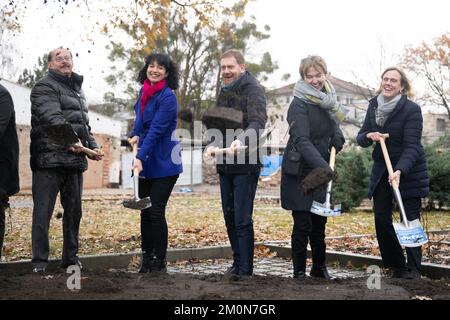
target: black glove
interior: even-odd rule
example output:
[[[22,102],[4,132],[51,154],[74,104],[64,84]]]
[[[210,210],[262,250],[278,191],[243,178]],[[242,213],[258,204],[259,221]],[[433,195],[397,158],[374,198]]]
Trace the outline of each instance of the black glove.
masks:
[[[339,137],[334,136],[331,140],[330,142],[329,149],[331,149],[331,147],[335,147],[337,153],[341,151],[343,147],[344,141]]]
[[[313,169],[302,181],[302,188],[305,195],[309,195],[316,190],[326,188],[328,183],[332,180],[334,181],[336,178],[336,173],[328,166],[326,167],[321,167]]]

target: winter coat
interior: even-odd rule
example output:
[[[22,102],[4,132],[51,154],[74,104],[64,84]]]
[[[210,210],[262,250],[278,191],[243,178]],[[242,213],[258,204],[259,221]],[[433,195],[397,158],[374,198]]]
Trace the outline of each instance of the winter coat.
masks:
[[[19,149],[18,138],[16,130],[15,115],[13,100],[6,88],[0,85],[0,167],[0,201],[6,197],[13,195],[19,191],[19,175],[18,171],[19,153]]]
[[[227,147],[236,139],[240,140],[243,144],[248,146],[250,150],[245,151],[245,156],[241,163],[238,164],[239,156],[228,160],[224,156],[222,164],[218,163],[222,160],[218,158],[217,171],[221,173],[243,174],[250,172],[260,172],[261,164],[258,154],[258,149],[255,141],[249,143],[245,137],[249,137],[253,136],[259,138],[261,133],[265,126],[267,120],[266,101],[264,89],[250,72],[246,71],[238,81],[240,82],[232,89],[227,91],[222,88],[217,99],[217,107],[233,108],[242,111],[243,117],[242,129],[245,131],[239,134],[239,128],[236,135],[228,136],[224,135],[224,140],[219,142],[218,147]]]
[[[329,166],[329,151],[333,145],[338,153],[341,150],[345,141],[343,134],[338,125],[330,116],[328,112],[318,106],[304,102],[295,96],[289,107],[287,119],[290,127],[289,131],[290,135],[283,158],[282,167],[281,190],[281,204],[284,209],[298,211],[309,211],[311,207],[313,200],[323,203],[325,200],[326,192],[325,188],[318,189],[310,195],[305,195],[302,190],[302,181],[314,168],[325,167]],[[289,174],[285,172],[286,160],[286,153],[290,150],[296,150],[301,154],[300,163],[300,172],[296,175]]]
[[[141,171],[140,176],[147,179],[167,177],[177,175],[183,172],[181,158],[181,148],[178,140],[174,135],[177,125],[178,102],[174,93],[167,85],[165,88],[150,99],[147,103],[144,110],[144,115],[141,114],[141,94],[134,107],[136,115],[135,123],[129,137],[139,136],[139,140],[137,158],[143,162],[143,171]]]
[[[83,145],[91,149],[98,148],[89,125],[88,110],[86,106],[85,97],[81,88],[84,77],[74,73],[69,77],[53,70],[49,70],[46,76],[37,83],[32,90],[31,95],[31,140],[30,151],[31,157],[30,164],[32,170],[48,168],[62,167],[75,169],[83,171],[87,169],[87,161],[84,153],[77,154],[70,152],[66,146],[60,146],[52,142],[47,135],[44,126],[69,123],[77,134]]]
[[[423,120],[420,107],[403,95],[386,121],[383,127],[378,126],[376,122],[375,111],[378,106],[376,97],[370,100],[364,123],[357,136],[357,141],[360,146],[365,147],[369,147],[374,142],[366,137],[367,133],[372,132],[388,133],[390,138],[386,139],[386,144],[394,172],[397,170],[401,170],[400,184],[399,188],[403,199],[407,199],[427,196],[429,192],[429,179],[424,149],[421,143],[421,139],[423,126]],[[387,170],[380,145],[377,143],[372,153],[373,165],[369,185],[368,196],[370,200],[378,183]]]

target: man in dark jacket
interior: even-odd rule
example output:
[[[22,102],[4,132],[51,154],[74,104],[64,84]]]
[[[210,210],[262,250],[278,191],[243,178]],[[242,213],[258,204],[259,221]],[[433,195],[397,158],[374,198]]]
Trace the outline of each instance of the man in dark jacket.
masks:
[[[1,259],[3,244],[5,229],[5,209],[9,207],[9,196],[13,195],[19,191],[19,177],[18,170],[19,148],[18,139],[16,129],[14,106],[13,101],[10,94],[4,86],[0,85],[0,162],[0,247],[0,259]]]
[[[221,141],[215,141],[216,147],[209,147],[206,153],[214,153],[218,145],[224,147],[230,146],[230,153],[225,157],[218,155],[217,160],[217,169],[220,179],[221,196],[225,222],[229,239],[232,247],[234,261],[232,266],[225,273],[237,279],[242,276],[250,276],[253,272],[254,235],[252,218],[253,206],[261,165],[258,155],[258,141],[267,121],[265,91],[252,74],[246,70],[244,57],[239,51],[232,49],[223,54],[220,62],[223,84],[217,102],[218,107],[230,108],[230,112],[242,112],[242,122],[239,130],[228,130],[223,133]],[[238,152],[239,147],[247,146],[247,151]]]
[[[57,195],[60,191],[61,203],[64,209],[63,224],[63,236],[64,240],[61,267],[65,268],[71,265],[81,265],[77,257],[79,228],[82,212],[81,204],[83,173],[87,168],[87,159],[79,146],[66,147],[55,143],[49,138],[46,128],[53,125],[70,124],[84,146],[94,150],[98,154],[89,158],[97,161],[101,160],[102,154],[98,147],[90,130],[84,94],[81,88],[83,77],[73,72],[73,66],[72,55],[70,51],[60,47],[51,51],[48,60],[49,73],[36,84],[31,93],[31,127],[30,163],[33,175],[32,180],[33,206],[32,239],[32,254],[33,272],[43,273],[48,263],[49,247],[48,230]]]

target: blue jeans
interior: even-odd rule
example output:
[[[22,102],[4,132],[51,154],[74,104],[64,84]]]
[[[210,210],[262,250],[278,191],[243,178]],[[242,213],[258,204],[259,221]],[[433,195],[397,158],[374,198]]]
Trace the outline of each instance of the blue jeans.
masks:
[[[245,174],[227,174],[221,173],[220,178],[221,196],[223,212],[229,240],[233,251],[233,264],[239,271],[239,275],[251,275],[253,271],[254,233],[252,216],[254,200],[259,176],[259,172],[253,172]]]

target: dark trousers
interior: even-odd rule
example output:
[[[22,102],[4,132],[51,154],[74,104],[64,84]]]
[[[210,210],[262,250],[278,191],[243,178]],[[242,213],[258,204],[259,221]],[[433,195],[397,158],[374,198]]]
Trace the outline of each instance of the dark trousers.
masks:
[[[381,179],[376,188],[373,197],[376,233],[379,246],[384,266],[387,268],[404,268],[407,266],[411,268],[421,269],[422,252],[421,247],[406,248],[407,258],[406,264],[403,250],[398,240],[392,223],[393,201],[394,197],[391,187],[388,182],[388,177],[386,173]],[[421,198],[413,198],[411,199],[403,200],[403,202],[407,218],[410,221],[420,218]]]
[[[50,223],[58,192],[60,192],[60,198],[61,204],[64,210],[63,219],[63,249],[61,263],[62,266],[68,265],[76,263],[78,259],[77,255],[79,246],[79,228],[82,215],[82,207],[81,203],[82,193],[83,176],[81,171],[64,168],[57,168],[53,169],[46,169],[33,171],[32,176],[33,211],[32,228],[32,262],[35,267],[45,267],[48,263],[49,249],[50,251],[48,234]]]
[[[164,260],[166,256],[168,244],[168,230],[166,218],[165,216],[167,203],[174,186],[178,178],[178,175],[175,176],[152,179],[139,179],[139,197],[141,198],[150,197],[152,205],[151,207],[141,211],[141,241],[142,251],[144,255],[149,255],[154,256],[158,259]]]
[[[1,198],[0,201],[0,260],[2,256],[3,243],[4,241],[5,227],[5,209],[7,206],[8,200],[4,201]]]
[[[251,275],[253,271],[254,237],[253,222],[252,217],[254,200],[259,176],[259,171],[246,174],[220,174],[220,179],[221,197],[223,213],[228,236],[233,252],[233,264],[239,271],[239,275]]]
[[[325,238],[325,227],[327,220],[327,218],[312,213],[308,211],[293,211],[292,214],[294,222],[291,239],[292,255],[294,267],[294,273],[305,272],[306,268],[307,250],[308,240],[310,243],[312,254],[313,268],[317,268],[325,266],[326,249]]]

